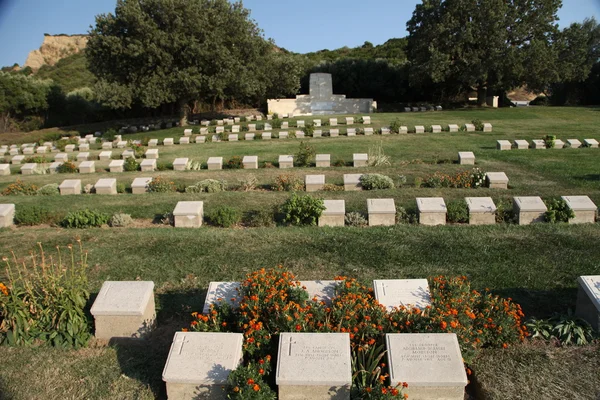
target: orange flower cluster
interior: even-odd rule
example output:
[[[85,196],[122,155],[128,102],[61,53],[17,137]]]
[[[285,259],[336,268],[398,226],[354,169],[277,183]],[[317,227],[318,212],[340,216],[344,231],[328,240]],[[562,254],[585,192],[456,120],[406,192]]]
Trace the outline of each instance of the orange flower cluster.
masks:
[[[2,293],[6,296],[8,296],[9,292],[7,286],[5,286],[1,281],[0,284],[0,292]]]
[[[428,176],[423,179],[423,187],[440,188],[440,187],[447,188],[467,188],[476,187],[480,186],[473,183],[475,178],[470,171],[465,171],[452,175],[444,174],[440,172],[436,172],[433,174]]]

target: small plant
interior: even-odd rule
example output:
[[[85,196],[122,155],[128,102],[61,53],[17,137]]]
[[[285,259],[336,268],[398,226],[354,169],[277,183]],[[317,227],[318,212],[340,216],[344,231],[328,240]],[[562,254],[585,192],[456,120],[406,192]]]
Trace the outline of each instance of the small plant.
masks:
[[[302,129],[306,136],[313,136],[314,132],[314,125],[311,121],[310,123],[307,123],[303,129]]]
[[[54,184],[46,184],[36,191],[38,195],[59,195],[60,193],[58,184],[52,183]]]
[[[58,166],[57,170],[56,168],[57,173],[77,173],[78,169],[76,165],[72,162],[67,161]]]
[[[241,215],[240,211],[236,208],[225,206],[220,206],[210,214],[209,220],[213,225],[221,227],[228,228],[239,223],[241,219]]]
[[[136,171],[140,170],[140,164],[132,157],[128,157],[125,161],[123,167],[125,171],[130,172]]]
[[[243,158],[239,156],[233,156],[232,158],[227,161],[226,167],[229,169],[242,169],[243,167]]]
[[[53,213],[49,210],[43,207],[39,206],[35,206],[21,205],[16,209],[15,216],[14,220],[17,225],[34,226],[36,225],[53,223],[55,217]]]
[[[125,183],[121,182],[117,182],[117,187],[116,185],[117,193],[121,194],[124,193],[125,193],[127,188]]]
[[[162,171],[171,170],[173,169],[173,165],[172,163],[162,162],[158,162],[156,167],[157,171]]]
[[[510,223],[514,222],[513,207],[513,203],[509,200],[503,199],[496,202],[496,223]]]
[[[316,151],[314,147],[303,141],[301,141],[299,145],[299,149],[294,158],[296,165],[300,167],[304,167],[308,166],[311,161],[314,157],[316,153]]]
[[[299,196],[295,193],[281,206],[280,211],[284,214],[283,222],[294,225],[316,225],[318,220],[325,208],[323,200],[309,195]]]
[[[278,176],[277,175],[275,182],[272,186],[272,190],[277,191],[300,191],[304,190],[304,183],[298,178],[292,175],[283,174]]]
[[[396,186],[400,188],[407,184],[407,177],[404,175],[399,175],[397,178],[396,183],[397,181]]]
[[[323,188],[323,191],[333,192],[337,192],[344,191],[344,186],[340,185],[332,184],[328,184],[326,183]]]
[[[423,184],[423,179],[420,177],[415,177],[414,182],[415,189],[416,188],[421,188]]]
[[[212,179],[205,179],[185,188],[185,193],[200,193],[204,192],[209,193],[214,193],[221,192],[226,190],[227,184],[225,181]]]
[[[390,124],[390,131],[397,134],[400,132],[401,124],[401,122],[397,119]]]
[[[258,184],[258,181],[255,175],[248,175],[247,177],[239,180],[240,188],[240,190],[245,191],[245,192],[255,190]]]
[[[271,227],[275,226],[274,215],[273,211],[261,210],[259,211],[251,211],[245,214],[243,218],[243,222],[245,226],[252,227]]]
[[[360,213],[358,212],[350,212],[345,214],[345,224],[349,226],[360,227],[366,226],[368,223],[367,219]]]
[[[338,159],[334,161],[333,166],[336,167],[342,167],[346,166],[346,164],[345,160],[341,159]]]
[[[543,140],[545,144],[546,148],[550,149],[555,147],[556,136],[554,135],[546,135],[543,139]]]
[[[264,380],[266,376],[270,373],[270,362],[266,362],[262,359],[258,362],[254,361],[250,362],[246,365],[242,364],[228,375],[228,381],[227,398],[231,400],[273,400],[277,399],[277,395]]]
[[[177,188],[174,182],[166,179],[160,176],[156,176],[148,184],[148,192],[153,193],[165,193],[176,192]]]
[[[364,190],[375,190],[390,189],[394,189],[395,186],[393,181],[390,177],[380,174],[365,174],[360,177],[360,182]]]
[[[561,199],[552,199],[545,201],[545,203],[548,209],[545,213],[545,220],[550,223],[567,222],[571,219],[575,217],[573,210],[569,207],[565,201]]]
[[[116,213],[111,217],[109,221],[109,225],[112,227],[125,227],[130,226],[133,222],[133,220],[129,214],[121,213]]]
[[[38,187],[32,184],[26,183],[18,179],[14,183],[10,184],[3,190],[2,195],[6,196],[15,195],[25,195],[29,196],[36,195],[38,190]]]
[[[592,341],[594,337],[593,329],[587,321],[573,316],[570,310],[567,315],[557,315],[549,319],[531,319],[525,324],[530,332],[532,338],[536,338],[544,340],[555,340],[561,345],[586,345]]]
[[[370,166],[391,166],[391,158],[385,154],[382,142],[369,147],[368,157]]]
[[[482,121],[478,119],[475,119],[470,122],[475,126],[475,130],[478,131],[483,131],[484,126]]]
[[[469,212],[467,203],[463,200],[452,200],[447,203],[447,221],[451,223],[465,223],[469,222]]]
[[[397,206],[396,215],[396,223],[399,224],[411,224],[416,223],[418,222],[418,218],[416,210],[407,210],[403,207],[401,206]]]
[[[81,211],[70,212],[64,219],[61,224],[64,228],[76,228],[78,229],[94,227],[99,227],[108,223],[110,216],[107,214],[98,212],[93,210],[86,209]]]
[[[280,119],[276,118],[275,117],[272,121],[272,128],[275,129],[280,129],[282,125],[282,121]]]

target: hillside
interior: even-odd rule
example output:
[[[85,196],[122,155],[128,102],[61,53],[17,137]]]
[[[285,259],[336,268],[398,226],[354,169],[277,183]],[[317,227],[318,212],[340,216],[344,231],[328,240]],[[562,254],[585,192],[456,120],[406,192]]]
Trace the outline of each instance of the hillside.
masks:
[[[407,38],[391,38],[383,44],[375,46],[371,42],[366,42],[361,46],[353,48],[345,47],[333,50],[326,49],[315,52],[304,54],[312,61],[333,61],[344,58],[367,59],[392,59],[404,62],[407,58],[406,54]]]
[[[36,74],[39,79],[51,79],[55,82],[62,88],[63,92],[67,93],[75,89],[86,87],[92,87],[95,82],[95,76],[88,70],[84,53],[80,52],[59,60],[56,64],[52,66],[48,65],[42,66]]]
[[[25,63],[24,67],[30,67],[34,72],[46,65],[53,66],[60,60],[67,56],[79,53],[86,47],[88,39],[88,35],[52,35],[46,34],[43,42],[39,49],[30,52]]]

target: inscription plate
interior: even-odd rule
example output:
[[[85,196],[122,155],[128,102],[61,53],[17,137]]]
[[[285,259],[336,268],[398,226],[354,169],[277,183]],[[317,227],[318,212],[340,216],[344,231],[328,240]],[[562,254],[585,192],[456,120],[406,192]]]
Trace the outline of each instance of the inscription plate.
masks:
[[[374,288],[375,296],[379,303],[385,306],[388,311],[392,311],[395,307],[404,306],[414,306],[423,309],[431,305],[431,297],[427,279],[407,279],[405,280],[374,280]]]

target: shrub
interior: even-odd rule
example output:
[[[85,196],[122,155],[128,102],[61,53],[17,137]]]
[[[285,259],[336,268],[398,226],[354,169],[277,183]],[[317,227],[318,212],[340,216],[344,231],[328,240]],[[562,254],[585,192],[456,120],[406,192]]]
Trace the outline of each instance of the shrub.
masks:
[[[66,228],[79,228],[99,227],[103,225],[108,223],[110,216],[107,214],[98,212],[93,210],[86,209],[68,213],[62,222],[62,226]]]
[[[335,192],[344,191],[344,187],[343,185],[329,184],[326,183],[323,188],[324,191],[333,192]]]
[[[25,163],[32,163],[41,164],[48,163],[48,160],[43,156],[33,156],[26,159],[25,158]]]
[[[77,173],[78,169],[76,165],[72,162],[67,161],[58,166],[57,170],[57,173]]]
[[[396,215],[396,223],[401,224],[410,224],[417,223],[418,221],[418,216],[416,210],[412,209],[410,210],[406,210],[405,208],[401,206],[397,206]]]
[[[397,183],[396,186],[400,188],[407,184],[407,177],[404,175],[399,175],[397,179]]]
[[[360,227],[365,226],[368,224],[368,220],[359,212],[350,212],[345,215],[345,224],[349,226]]]
[[[475,126],[475,130],[478,131],[483,131],[484,126],[482,121],[478,119],[475,119],[470,122]]]
[[[236,208],[225,206],[220,206],[212,212],[209,217],[210,221],[213,225],[226,228],[230,227],[239,223],[241,219],[241,215],[240,211]]]
[[[239,180],[240,188],[240,190],[245,191],[251,191],[256,189],[258,182],[258,181],[255,175],[248,175],[247,177]]]
[[[400,132],[401,122],[397,119],[390,124],[390,131],[397,134]]]
[[[304,190],[304,183],[298,178],[292,175],[286,174],[281,175],[277,176],[275,182],[272,186],[272,190],[277,191],[300,191]]]
[[[301,141],[299,145],[299,149],[294,158],[295,164],[300,167],[304,167],[308,166],[310,162],[315,155],[316,151],[314,147],[303,141]]]
[[[121,182],[117,182],[117,186],[116,187],[117,193],[121,194],[126,192],[126,184]]]
[[[314,133],[314,125],[311,121],[311,123],[306,123],[304,128],[302,129],[306,136],[312,136]]]
[[[395,186],[393,181],[390,177],[380,174],[365,174],[360,177],[360,182],[364,190],[390,189],[394,189]]]
[[[383,147],[382,142],[369,147],[368,157],[370,166],[391,166],[391,160],[389,156],[385,155]]]
[[[38,187],[32,184],[26,183],[18,179],[14,183],[10,184],[6,187],[2,193],[2,195],[6,196],[13,195],[37,195]]]
[[[553,148],[555,147],[555,143],[556,137],[555,135],[547,135],[543,138],[546,148]]]
[[[225,181],[212,179],[206,179],[201,181],[200,181],[193,185],[187,187],[185,190],[186,193],[200,193],[204,192],[209,193],[214,193],[221,192],[226,190],[227,184]]]
[[[175,192],[177,189],[175,183],[164,178],[160,176],[156,176],[150,181],[148,185],[148,192],[153,193],[166,193]]]
[[[29,346],[42,344],[60,347],[81,347],[86,345],[91,337],[90,328],[87,317],[84,311],[89,295],[87,288],[87,255],[79,244],[79,256],[74,255],[72,244],[68,246],[70,256],[60,257],[60,251],[56,257],[46,256],[40,243],[39,252],[30,257],[24,257],[22,262],[12,265],[9,261],[5,261],[8,280],[7,285],[0,282],[0,314],[3,318],[0,322],[0,344],[23,346]],[[61,264],[63,260],[71,260],[70,265]]]
[[[49,224],[54,222],[55,217],[53,213],[49,210],[40,206],[36,206],[22,205],[16,208],[15,217],[15,224],[20,225],[33,226],[43,224]]]
[[[243,158],[239,156],[233,156],[232,158],[227,161],[226,167],[230,169],[242,169],[243,167]]]
[[[59,195],[60,193],[58,184],[52,183],[54,184],[46,184],[36,191],[38,195]]]
[[[514,222],[513,208],[512,210],[513,205],[511,201],[503,199],[495,202],[497,210],[496,211],[496,223],[510,223]]]
[[[140,170],[140,164],[132,157],[128,157],[125,161],[123,167],[125,171],[130,172],[136,171]]]
[[[106,140],[107,141],[114,141],[116,136],[119,134],[118,131],[112,128],[103,133],[102,138]]]
[[[532,338],[537,338],[545,340],[556,340],[562,345],[588,345],[594,338],[593,330],[589,323],[583,319],[577,318],[569,312],[567,315],[558,315],[548,319],[531,319],[525,324],[530,332]]]
[[[463,200],[452,200],[447,203],[447,221],[451,223],[465,223],[469,222],[469,212],[467,203]]]
[[[125,227],[130,226],[133,222],[133,220],[129,214],[121,213],[116,213],[111,217],[109,221],[109,225],[112,227]]]
[[[258,211],[252,211],[248,212],[244,215],[243,222],[246,226],[251,227],[271,227],[275,226],[274,215],[273,211],[260,210]]]
[[[334,167],[342,167],[346,166],[346,164],[345,160],[341,159],[337,159],[333,164]]]
[[[444,174],[440,172],[436,172],[433,174],[426,177],[423,182],[423,187],[436,188],[477,188],[482,186],[484,182],[485,173],[476,168],[471,171],[465,171],[457,173],[453,175]]]
[[[157,171],[162,171],[171,170],[173,169],[173,165],[172,163],[162,162],[158,162],[156,167]]]
[[[567,203],[561,199],[552,199],[545,201],[545,203],[548,209],[545,213],[545,220],[551,223],[564,222],[568,222],[570,219],[576,217],[572,209],[568,207]]]
[[[281,206],[280,211],[284,214],[283,222],[295,225],[316,225],[318,220],[325,208],[323,200],[309,195],[303,196],[299,196],[295,193]]]

